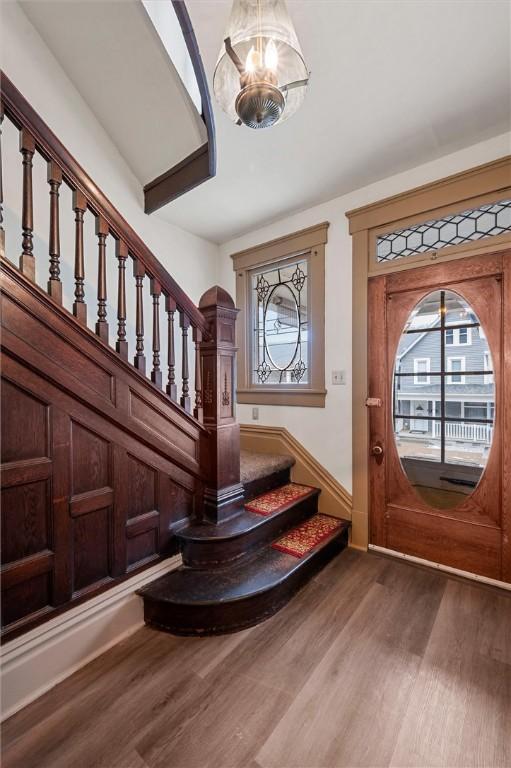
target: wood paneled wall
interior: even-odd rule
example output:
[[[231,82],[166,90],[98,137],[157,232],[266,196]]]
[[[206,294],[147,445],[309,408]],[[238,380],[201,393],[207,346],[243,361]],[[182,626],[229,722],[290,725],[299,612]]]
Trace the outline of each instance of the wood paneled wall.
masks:
[[[10,637],[60,610],[113,584],[140,568],[174,552],[173,533],[176,527],[193,514],[195,506],[201,503],[202,485],[199,463],[199,440],[205,429],[86,329],[82,327],[7,261],[2,261],[2,554],[2,622],[4,634]]]

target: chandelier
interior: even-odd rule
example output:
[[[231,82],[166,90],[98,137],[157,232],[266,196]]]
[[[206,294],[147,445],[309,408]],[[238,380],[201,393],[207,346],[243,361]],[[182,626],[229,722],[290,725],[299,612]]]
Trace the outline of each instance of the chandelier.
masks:
[[[213,82],[215,97],[222,108],[237,125],[243,124],[254,129],[267,128],[290,117],[299,107],[303,101],[309,77],[298,40],[284,0],[234,0],[224,42],[217,61]]]

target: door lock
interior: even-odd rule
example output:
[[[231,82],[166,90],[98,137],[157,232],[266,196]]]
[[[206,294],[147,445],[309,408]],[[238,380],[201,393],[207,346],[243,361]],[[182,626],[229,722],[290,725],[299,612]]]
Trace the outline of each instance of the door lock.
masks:
[[[371,451],[372,455],[378,457],[383,456],[384,450],[383,451],[383,446],[378,443],[373,446],[372,445]]]

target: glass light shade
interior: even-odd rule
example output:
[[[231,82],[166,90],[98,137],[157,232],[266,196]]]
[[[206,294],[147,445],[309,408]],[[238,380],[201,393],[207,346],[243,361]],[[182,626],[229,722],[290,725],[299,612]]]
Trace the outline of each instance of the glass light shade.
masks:
[[[226,42],[222,45],[216,66],[213,81],[215,97],[222,108],[233,121],[238,122],[243,114],[242,121],[254,128],[267,126],[288,119],[300,106],[304,100],[309,75],[295,31],[287,10],[285,0],[234,0],[224,40],[229,41],[232,51],[230,56]],[[254,121],[246,120],[243,111],[242,94],[252,89],[256,90],[265,83],[276,111],[269,120]],[[257,98],[266,98],[266,90],[261,97],[259,89]],[[233,61],[232,54],[238,61],[238,65]]]

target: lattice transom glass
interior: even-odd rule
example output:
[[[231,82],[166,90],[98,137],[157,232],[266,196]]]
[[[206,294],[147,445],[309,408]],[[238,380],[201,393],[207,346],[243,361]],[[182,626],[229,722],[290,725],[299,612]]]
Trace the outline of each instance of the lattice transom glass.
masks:
[[[457,245],[511,231],[511,200],[504,200],[497,203],[488,204],[456,214],[448,215],[441,218],[378,236],[376,243],[376,258],[379,263],[391,261],[405,257],[438,250],[446,246]]]
[[[308,259],[301,259],[293,262],[274,266],[270,269],[254,272],[251,277],[253,343],[252,348],[252,383],[260,385],[298,385],[309,384],[309,332],[308,309]]]

